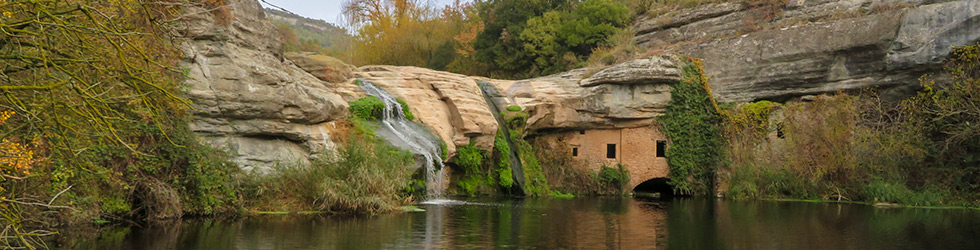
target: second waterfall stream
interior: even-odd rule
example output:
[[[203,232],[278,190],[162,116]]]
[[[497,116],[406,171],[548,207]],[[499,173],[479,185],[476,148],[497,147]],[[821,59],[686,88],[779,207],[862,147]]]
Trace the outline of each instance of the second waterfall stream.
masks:
[[[443,165],[442,153],[438,138],[434,138],[425,128],[407,119],[403,111],[402,105],[388,92],[370,82],[362,80],[360,86],[366,93],[379,99],[385,104],[380,122],[380,134],[385,137],[390,143],[407,148],[413,153],[424,156],[425,161],[423,165],[426,175],[427,188],[426,199],[431,200],[437,200],[443,196],[447,183],[447,173]]]

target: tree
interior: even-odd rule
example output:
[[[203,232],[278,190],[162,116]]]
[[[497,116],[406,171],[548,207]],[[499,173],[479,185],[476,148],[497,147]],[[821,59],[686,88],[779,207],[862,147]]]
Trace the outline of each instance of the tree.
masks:
[[[493,73],[503,77],[525,77],[556,73],[580,66],[583,59],[591,54],[594,48],[607,44],[610,37],[627,25],[632,16],[625,4],[608,0],[564,1],[520,1],[498,0],[496,1],[482,1],[477,4],[484,21],[484,29],[477,37],[474,43],[478,59],[490,62]]]

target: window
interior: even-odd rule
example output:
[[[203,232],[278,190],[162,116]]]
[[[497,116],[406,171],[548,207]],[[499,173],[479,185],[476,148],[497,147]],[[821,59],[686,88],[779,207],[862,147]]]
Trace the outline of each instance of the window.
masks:
[[[616,157],[616,144],[607,144],[607,158],[611,159],[615,159]]]
[[[657,147],[656,156],[659,157],[665,157],[666,145],[667,144],[666,141],[662,140],[658,140],[657,143]]]
[[[585,130],[581,130],[580,129],[579,134],[585,134]]]
[[[573,158],[574,156],[578,156],[578,148],[572,148],[572,154]]]
[[[777,138],[782,139],[784,138],[784,134],[783,130],[782,123],[778,123],[776,126],[776,134]]]

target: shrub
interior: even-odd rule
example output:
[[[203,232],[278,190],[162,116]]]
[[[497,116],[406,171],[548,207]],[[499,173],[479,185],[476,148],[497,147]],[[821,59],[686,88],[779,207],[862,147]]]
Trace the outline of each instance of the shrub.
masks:
[[[505,110],[513,112],[518,112],[522,110],[522,108],[520,106],[516,105],[511,105],[505,108],[507,109]]]
[[[349,110],[353,117],[369,120],[377,120],[382,118],[385,106],[385,103],[376,97],[372,96],[367,96],[359,99],[355,101],[349,103],[350,105]]]
[[[618,163],[616,168],[601,166],[600,171],[597,176],[597,182],[608,187],[612,187],[617,189],[623,191],[624,187],[629,183],[629,173],[622,164]]]
[[[870,183],[861,190],[861,194],[864,200],[876,202],[892,202],[920,206],[934,206],[941,205],[946,195],[945,193],[938,191],[933,188],[929,188],[918,192],[908,189],[905,184],[896,182],[890,182],[879,180],[875,180]]]
[[[371,214],[394,210],[407,201],[404,192],[406,183],[410,183],[415,157],[409,152],[401,150],[382,142],[375,142],[362,135],[352,135],[351,139],[339,147],[337,154],[319,153],[308,166],[296,164],[278,167],[275,172],[266,176],[250,176],[251,180],[245,184],[243,188],[251,208],[259,208],[270,207],[274,209],[288,208],[288,206],[276,203],[292,203],[294,209],[309,209],[342,214]]]
[[[406,119],[410,120],[414,120],[415,118],[414,114],[411,111],[407,103],[402,99],[399,98],[395,100],[400,104],[400,105],[404,114]]]

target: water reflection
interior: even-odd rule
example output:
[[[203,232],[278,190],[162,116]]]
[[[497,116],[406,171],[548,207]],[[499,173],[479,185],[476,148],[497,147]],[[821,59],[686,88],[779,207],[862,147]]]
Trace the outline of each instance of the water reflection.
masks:
[[[85,249],[475,249],[497,248],[504,249],[879,249],[909,248],[970,249],[980,244],[980,212],[971,210],[883,209],[859,205],[782,202],[733,202],[711,199],[680,199],[667,202],[626,198],[577,198],[573,199],[472,199],[465,202],[445,202],[419,205],[427,211],[354,218],[291,215],[259,216],[231,220],[193,219],[140,226],[107,228],[98,231],[74,230],[52,243],[58,248]]]

